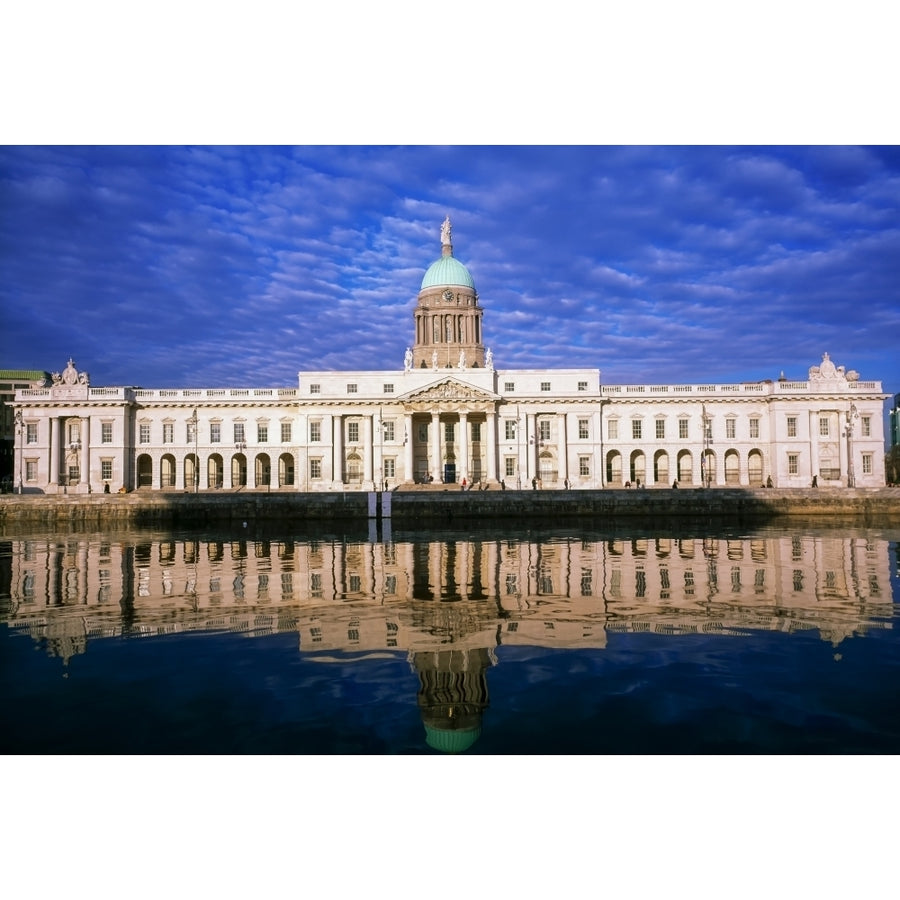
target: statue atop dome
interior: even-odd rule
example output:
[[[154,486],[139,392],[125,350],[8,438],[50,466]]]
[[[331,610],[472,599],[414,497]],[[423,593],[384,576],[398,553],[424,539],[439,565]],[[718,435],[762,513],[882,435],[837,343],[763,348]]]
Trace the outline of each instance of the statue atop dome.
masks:
[[[441,242],[442,246],[452,246],[451,233],[451,224],[449,214],[441,225]]]

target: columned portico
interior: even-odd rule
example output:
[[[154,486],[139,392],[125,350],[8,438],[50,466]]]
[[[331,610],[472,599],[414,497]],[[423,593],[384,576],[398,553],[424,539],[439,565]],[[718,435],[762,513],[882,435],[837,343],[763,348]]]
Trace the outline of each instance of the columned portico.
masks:
[[[441,480],[441,460],[440,449],[441,445],[440,426],[440,418],[438,412],[432,412],[429,433],[431,441],[429,470],[431,477]]]
[[[460,411],[459,416],[459,449],[457,469],[457,477],[460,482],[470,479],[469,464],[469,450],[468,417],[466,411]]]

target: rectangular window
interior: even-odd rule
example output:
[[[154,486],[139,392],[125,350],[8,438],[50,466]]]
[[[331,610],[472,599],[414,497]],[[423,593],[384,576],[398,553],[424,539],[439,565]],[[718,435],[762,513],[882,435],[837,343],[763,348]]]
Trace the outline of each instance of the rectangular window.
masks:
[[[186,424],[186,442],[192,444],[195,442],[197,434],[197,422],[189,420]]]
[[[139,424],[139,442],[143,444],[150,442],[150,424]]]
[[[639,420],[632,420],[632,439],[641,439],[642,435],[642,422]]]
[[[790,475],[798,475],[799,466],[798,464],[799,458],[798,454],[788,454],[788,471]]]
[[[687,439],[689,435],[688,433],[689,427],[689,421],[686,419],[680,419],[678,423],[679,439]]]
[[[358,392],[358,388],[357,384],[353,383],[347,383],[347,394],[355,394]]]
[[[819,422],[819,435],[825,437],[829,437],[829,419],[826,417],[820,417]]]
[[[579,459],[579,475],[584,476],[590,476],[590,457],[586,456],[580,456]]]
[[[348,422],[348,442],[359,442],[359,422]]]
[[[427,443],[428,437],[428,424],[418,424],[418,439],[420,443]]]
[[[454,423],[445,423],[445,443],[453,443],[454,439]]]
[[[476,422],[471,424],[471,438],[473,442],[481,442],[481,423]]]
[[[395,425],[394,421],[387,421],[383,423],[384,425],[384,439],[387,441],[395,441]]]
[[[210,443],[219,443],[221,440],[221,424],[216,422],[210,424]]]
[[[107,481],[112,479],[113,465],[113,461],[110,459],[101,459],[101,476],[102,480]]]
[[[618,439],[618,420],[610,420],[608,423],[608,439],[614,440]]]
[[[541,441],[550,441],[550,424],[549,420],[541,420],[539,423],[539,437]]]
[[[736,424],[734,419],[726,419],[726,438],[731,440],[735,439],[736,433]]]
[[[163,423],[163,443],[174,443],[174,427],[173,423]]]
[[[579,392],[586,392],[588,388],[588,381],[579,381],[577,388]]]
[[[321,394],[321,388],[320,384],[316,383],[314,384],[310,384],[309,389],[310,394]]]
[[[797,417],[793,416],[787,416],[787,433],[788,437],[797,437]]]
[[[235,443],[241,443],[245,442],[245,431],[243,423],[234,423],[233,430],[233,438]]]
[[[68,429],[68,443],[72,444],[73,443],[80,442],[80,423],[77,422],[69,424]]]
[[[578,419],[578,435],[579,439],[585,440],[589,438],[589,424],[587,419]]]
[[[504,387],[505,392],[514,392],[515,388],[515,382],[505,382]]]
[[[29,482],[37,481],[37,472],[38,460],[27,460],[25,464],[25,479]]]
[[[268,439],[268,424],[264,424],[258,423],[257,430],[257,439],[258,443],[267,443]]]
[[[749,425],[749,434],[751,439],[755,439],[759,438],[759,419],[751,419]]]
[[[551,382],[541,382],[540,389],[543,392],[549,392],[551,389]]]
[[[321,442],[321,422],[310,422],[310,442]]]
[[[516,439],[516,420],[507,419],[505,422],[505,438],[508,442]]]
[[[38,428],[37,423],[28,423],[26,426],[26,444],[36,444],[38,439]]]
[[[861,416],[861,436],[866,437],[871,437],[871,416]]]
[[[384,461],[384,472],[385,478],[395,478],[395,458],[386,458]]]
[[[101,423],[101,442],[105,444],[112,443],[113,437],[113,427],[112,423]]]
[[[656,439],[661,440],[665,438],[665,420],[661,419],[657,419],[655,422],[655,433]]]
[[[516,467],[516,462],[515,457],[505,457],[505,477],[511,477],[515,475]]]
[[[288,422],[282,422],[280,427],[281,435],[281,442],[286,443],[292,441],[292,423]]]
[[[388,394],[394,394],[394,385],[391,383],[385,383],[383,386],[383,393]]]
[[[322,475],[322,463],[321,459],[310,459],[310,479],[321,479]]]
[[[864,453],[862,456],[862,468],[863,474],[869,475],[872,474],[872,454]]]

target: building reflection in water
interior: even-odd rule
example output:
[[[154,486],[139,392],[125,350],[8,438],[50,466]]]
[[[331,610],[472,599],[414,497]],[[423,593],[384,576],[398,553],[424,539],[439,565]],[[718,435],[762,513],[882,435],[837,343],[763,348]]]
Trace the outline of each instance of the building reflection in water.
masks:
[[[453,752],[465,749],[477,739],[488,700],[487,670],[497,662],[496,649],[504,645],[602,649],[617,632],[741,634],[760,629],[788,632],[813,629],[833,645],[870,629],[888,627],[893,614],[888,541],[872,536],[814,536],[802,534],[775,537],[501,540],[447,540],[424,542],[211,541],[206,539],[74,536],[8,540],[0,553],[0,621],[28,632],[63,661],[85,651],[91,639],[122,635],[152,636],[188,631],[232,631],[252,636],[295,631],[300,653],[355,654],[383,651],[405,652],[420,682],[417,699],[429,746]]]

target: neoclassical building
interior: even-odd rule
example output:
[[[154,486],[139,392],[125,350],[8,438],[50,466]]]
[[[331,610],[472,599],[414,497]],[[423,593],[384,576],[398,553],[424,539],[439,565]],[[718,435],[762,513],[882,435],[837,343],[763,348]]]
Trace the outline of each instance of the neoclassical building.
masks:
[[[369,490],[422,483],[533,489],[680,486],[879,486],[885,484],[882,388],[824,357],[803,380],[675,384],[601,384],[599,368],[505,369],[496,367],[483,330],[484,309],[470,271],[454,256],[449,218],[441,228],[441,256],[425,271],[413,315],[413,339],[400,369],[300,372],[297,387],[140,389],[128,387],[95,387],[73,361],[48,381],[16,392],[14,405],[18,423],[14,477],[26,492],[60,493],[129,490]]]

